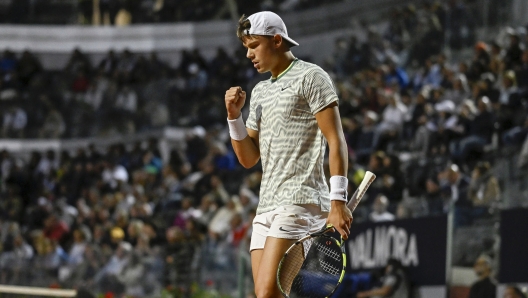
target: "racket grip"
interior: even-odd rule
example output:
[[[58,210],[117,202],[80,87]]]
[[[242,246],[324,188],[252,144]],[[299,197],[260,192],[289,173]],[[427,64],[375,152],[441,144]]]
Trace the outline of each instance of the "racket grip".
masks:
[[[354,211],[372,182],[376,179],[376,175],[373,173],[369,171],[367,171],[361,183],[352,196],[347,206],[352,212]]]
[[[356,203],[358,194],[359,192],[358,193],[359,188],[357,188],[351,197],[348,203],[347,202],[347,206],[352,212],[356,209],[354,208],[358,205]]]

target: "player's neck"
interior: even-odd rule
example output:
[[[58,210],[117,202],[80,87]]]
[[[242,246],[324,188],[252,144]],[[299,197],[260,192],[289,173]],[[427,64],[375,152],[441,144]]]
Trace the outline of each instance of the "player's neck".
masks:
[[[277,63],[274,68],[270,70],[272,77],[272,78],[276,78],[285,70],[289,67],[292,62],[296,59],[293,55],[291,51],[287,51],[282,54],[281,55]]]

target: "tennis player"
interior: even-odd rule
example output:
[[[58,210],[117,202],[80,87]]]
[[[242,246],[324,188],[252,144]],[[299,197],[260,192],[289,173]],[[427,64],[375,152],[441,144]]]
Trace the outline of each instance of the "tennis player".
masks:
[[[270,12],[259,12],[248,17],[242,16],[238,25],[237,34],[247,51],[247,56],[259,73],[271,72],[271,78],[258,83],[252,91],[248,118],[245,125],[240,112],[246,101],[246,92],[239,87],[233,87],[226,91],[225,97],[230,135],[235,152],[241,164],[247,168],[254,166],[260,158],[263,170],[257,215],[254,220],[250,249],[255,290],[257,298],[282,297],[275,280],[278,265],[285,251],[298,239],[312,232],[319,230],[327,223],[332,224],[345,240],[352,222],[352,214],[346,206],[348,181],[346,177],[348,160],[346,145],[341,125],[336,90],[328,74],[316,65],[300,60],[293,55],[289,48],[299,45],[288,34],[285,24],[277,14]],[[327,142],[329,147],[330,179],[330,191],[326,183],[323,164]]]

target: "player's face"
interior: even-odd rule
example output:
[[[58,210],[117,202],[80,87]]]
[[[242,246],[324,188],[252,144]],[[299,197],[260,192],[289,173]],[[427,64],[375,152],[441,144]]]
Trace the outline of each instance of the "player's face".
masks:
[[[274,39],[266,36],[256,36],[254,37],[249,37],[244,40],[243,44],[247,51],[246,57],[251,60],[254,66],[259,73],[264,73],[270,71],[274,66],[274,54],[276,49],[274,45]]]

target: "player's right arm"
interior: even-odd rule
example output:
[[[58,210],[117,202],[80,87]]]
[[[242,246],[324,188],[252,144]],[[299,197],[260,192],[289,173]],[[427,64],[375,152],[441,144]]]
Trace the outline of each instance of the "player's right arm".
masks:
[[[246,128],[247,134],[245,138],[238,140],[234,139],[231,134],[231,142],[238,159],[242,166],[249,168],[255,165],[260,158],[260,155],[258,139],[258,131]],[[228,116],[228,120],[235,120],[241,117],[241,110],[245,103],[246,97],[246,92],[240,87],[232,87],[226,91],[225,98],[225,102]]]

